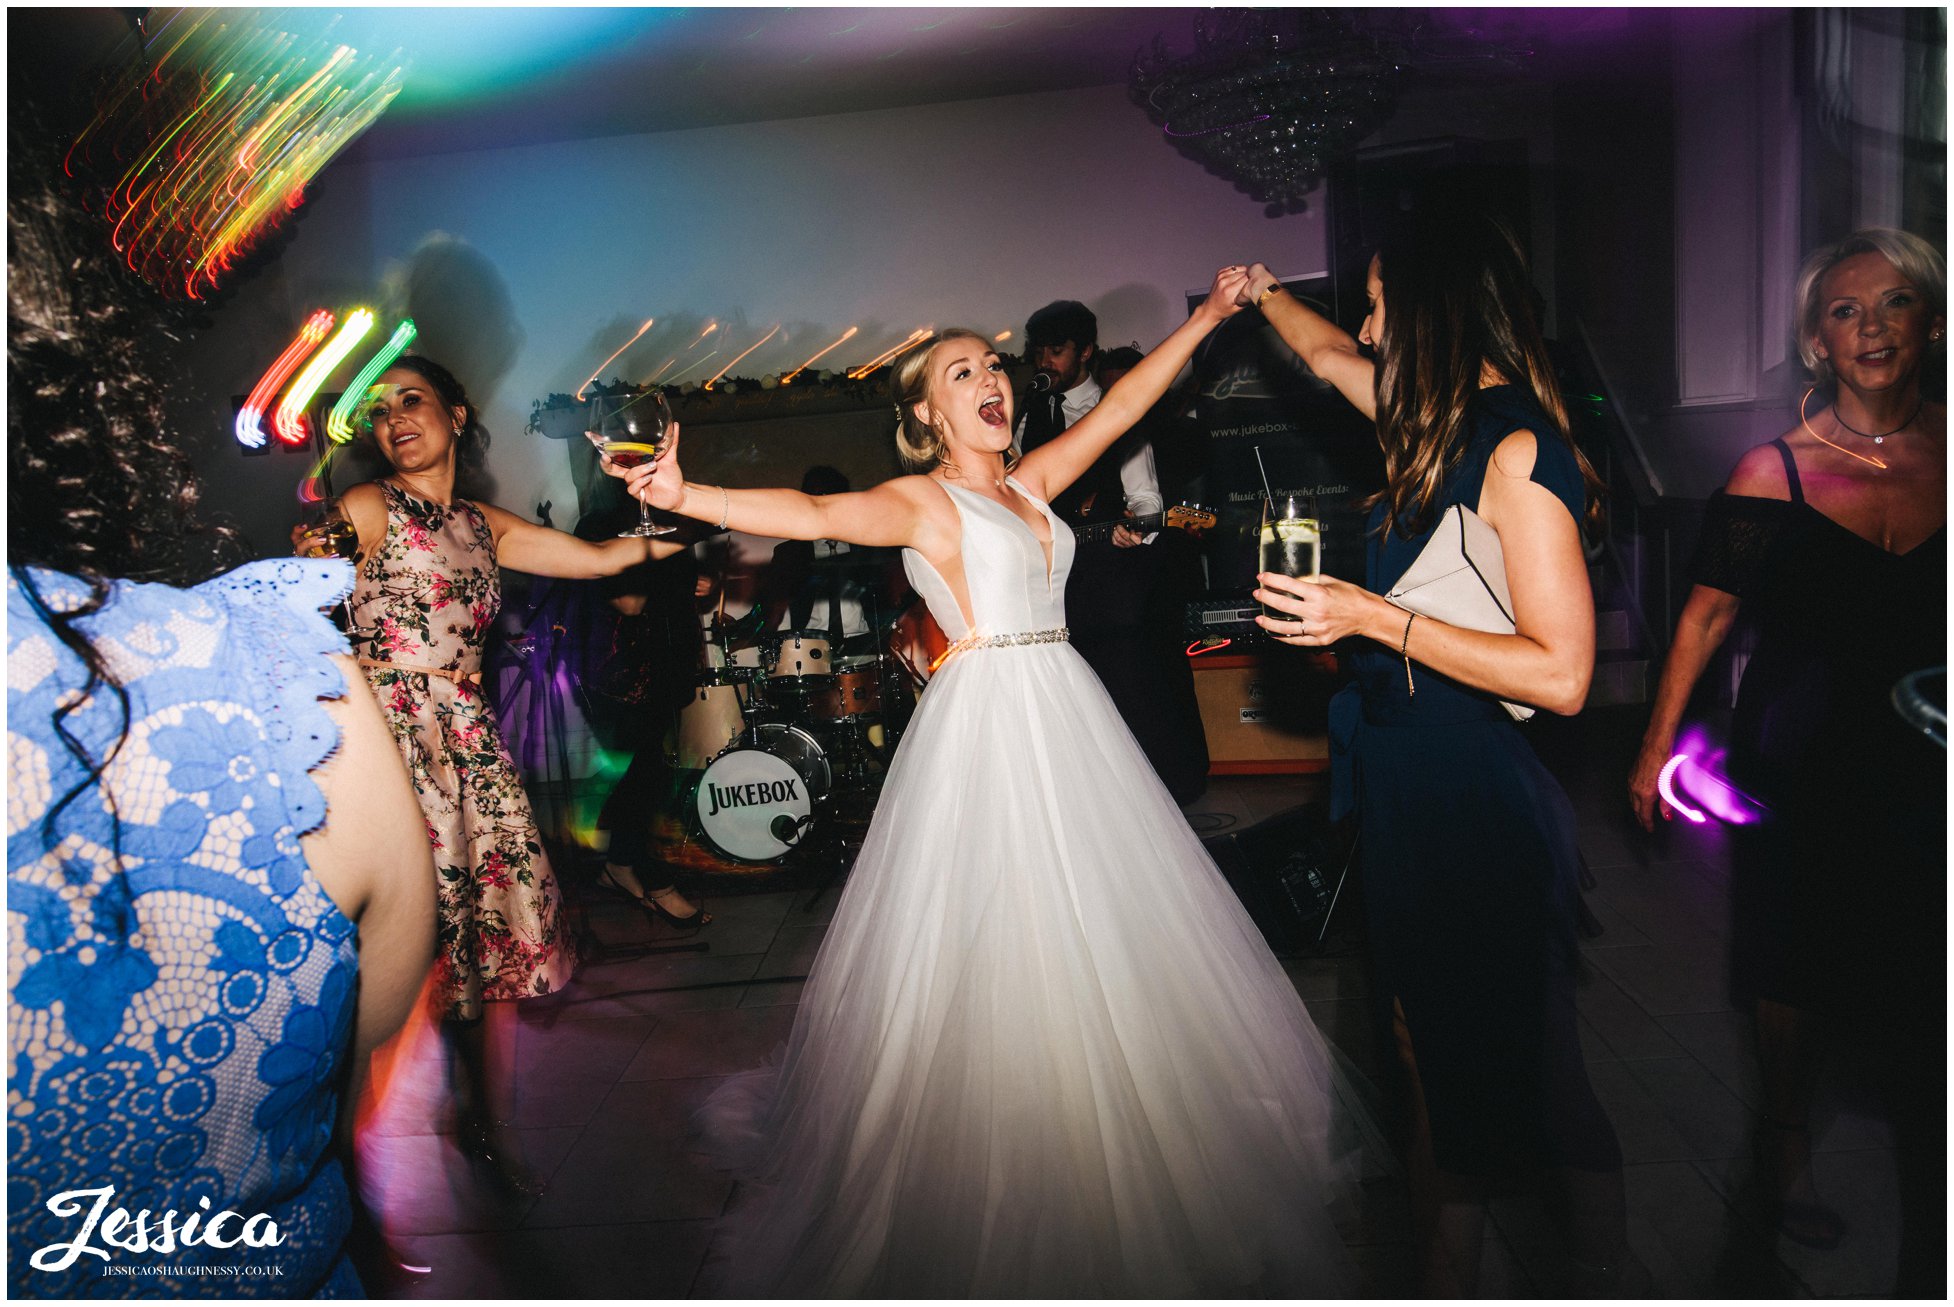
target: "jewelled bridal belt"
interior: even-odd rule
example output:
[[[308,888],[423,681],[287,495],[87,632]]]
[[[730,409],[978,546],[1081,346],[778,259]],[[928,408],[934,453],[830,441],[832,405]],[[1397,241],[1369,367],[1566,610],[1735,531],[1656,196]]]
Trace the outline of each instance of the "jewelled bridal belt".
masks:
[[[945,659],[970,650],[1065,642],[1069,640],[1069,628],[1060,627],[1040,631],[1005,634],[984,637],[972,636],[952,643],[944,655]]]
[[[414,673],[443,678],[459,684],[466,683],[480,686],[483,678],[480,670],[470,671],[459,669],[426,667],[380,660],[362,656],[356,659],[359,665],[407,673]]]

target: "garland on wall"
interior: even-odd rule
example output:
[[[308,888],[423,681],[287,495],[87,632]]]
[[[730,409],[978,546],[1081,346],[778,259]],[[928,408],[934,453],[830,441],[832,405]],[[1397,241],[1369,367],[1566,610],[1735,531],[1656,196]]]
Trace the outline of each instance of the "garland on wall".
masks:
[[[559,440],[583,435],[593,400],[637,396],[661,390],[682,426],[850,412],[891,406],[890,367],[882,366],[865,373],[859,369],[812,371],[750,377],[722,377],[708,384],[689,381],[676,386],[636,384],[614,378],[608,385],[587,384],[580,400],[576,394],[552,393],[534,402],[526,431]],[[1002,358],[1007,368],[1014,368],[1021,360],[1006,354]]]

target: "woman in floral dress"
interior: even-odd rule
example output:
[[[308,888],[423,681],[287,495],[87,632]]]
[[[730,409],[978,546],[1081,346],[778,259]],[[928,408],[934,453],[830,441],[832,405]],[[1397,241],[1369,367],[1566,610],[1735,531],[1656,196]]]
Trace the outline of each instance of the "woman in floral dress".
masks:
[[[487,439],[460,383],[443,366],[409,355],[383,374],[368,400],[363,419],[393,474],[346,491],[339,506],[358,533],[360,563],[350,604],[359,661],[405,760],[433,842],[438,904],[436,994],[460,1070],[458,1122],[464,1147],[494,1160],[493,1124],[486,1097],[492,1003],[553,993],[569,981],[576,959],[562,920],[559,891],[517,771],[492,715],[482,684],[482,652],[499,604],[499,564],[549,578],[598,578],[674,553],[681,547],[665,539],[621,538],[592,543],[455,495],[461,464],[478,458]],[[687,907],[674,891],[661,891],[666,909]]]

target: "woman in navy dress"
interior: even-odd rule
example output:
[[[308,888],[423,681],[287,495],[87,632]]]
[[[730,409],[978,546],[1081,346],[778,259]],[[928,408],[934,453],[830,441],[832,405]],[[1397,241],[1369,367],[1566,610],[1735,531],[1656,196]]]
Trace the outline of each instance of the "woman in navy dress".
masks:
[[[1534,314],[1524,261],[1511,236],[1493,222],[1448,216],[1386,243],[1368,271],[1369,312],[1359,336],[1374,364],[1348,335],[1283,292],[1260,264],[1251,269],[1250,297],[1308,364],[1377,423],[1388,475],[1368,523],[1366,583],[1262,574],[1257,598],[1289,617],[1257,619],[1279,640],[1311,648],[1345,643],[1356,681],[1332,706],[1333,751],[1339,755],[1339,793],[1357,801],[1378,1003],[1389,1012],[1412,1106],[1408,1165],[1429,1293],[1471,1295],[1477,1277],[1485,1175],[1513,1168],[1550,1169],[1564,1185],[1576,1291],[1621,1291],[1627,1256],[1618,1142],[1584,1072],[1574,1002],[1578,857],[1572,807],[1500,700],[1570,715],[1583,706],[1593,666],[1595,621],[1580,536],[1598,487],[1567,435],[1568,425]],[[1479,514],[1500,536],[1517,629],[1511,636],[1479,632],[1412,615],[1382,598],[1426,546],[1441,515],[1455,503]]]

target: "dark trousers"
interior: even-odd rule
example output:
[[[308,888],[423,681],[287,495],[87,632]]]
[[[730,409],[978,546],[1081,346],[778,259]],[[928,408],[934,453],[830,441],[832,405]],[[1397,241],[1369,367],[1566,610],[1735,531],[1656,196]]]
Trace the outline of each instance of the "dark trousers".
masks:
[[[1120,715],[1177,803],[1187,803],[1204,791],[1209,760],[1190,667],[1181,642],[1182,614],[1191,591],[1190,566],[1198,573],[1198,561],[1185,535],[1163,531],[1152,544],[1122,550],[1108,542],[1080,542],[1066,591],[1067,620],[1073,644],[1105,685]]]

